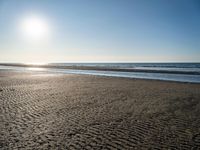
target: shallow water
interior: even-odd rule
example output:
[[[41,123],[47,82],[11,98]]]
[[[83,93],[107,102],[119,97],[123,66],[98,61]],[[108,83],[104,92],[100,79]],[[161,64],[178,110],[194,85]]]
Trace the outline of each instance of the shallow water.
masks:
[[[33,72],[52,73],[71,74],[77,74],[96,75],[101,76],[120,77],[130,78],[149,79],[159,80],[172,81],[185,82],[196,83],[200,83],[200,75],[196,75],[180,74],[176,74],[160,73],[156,73],[138,72],[132,72],[106,71],[87,70],[82,70],[68,69],[64,69],[46,68],[36,68],[22,67],[4,66],[0,66],[0,69],[3,70],[3,69],[17,71]]]
[[[63,66],[79,66],[96,67],[114,68],[127,69],[136,69],[153,70],[157,70],[176,71],[191,72],[196,72],[200,73],[200,63],[52,63],[48,65]]]

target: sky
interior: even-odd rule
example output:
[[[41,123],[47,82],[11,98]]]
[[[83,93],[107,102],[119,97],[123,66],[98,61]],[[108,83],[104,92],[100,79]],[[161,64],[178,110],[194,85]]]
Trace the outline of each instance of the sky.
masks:
[[[27,63],[66,62],[200,62],[200,0],[0,0],[0,62],[23,62]],[[48,28],[48,34],[40,36],[41,31],[34,27],[35,23],[31,23],[33,16],[42,20],[43,28]],[[26,20],[30,20],[28,27],[28,32],[22,24]],[[38,33],[35,40],[31,34]]]

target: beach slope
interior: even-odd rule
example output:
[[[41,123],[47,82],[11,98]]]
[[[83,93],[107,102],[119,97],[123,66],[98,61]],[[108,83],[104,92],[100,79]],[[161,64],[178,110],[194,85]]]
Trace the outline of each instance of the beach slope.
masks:
[[[149,149],[187,149],[198,148],[200,144],[200,84],[182,83],[161,81],[145,80],[123,78],[105,77],[85,75],[68,75],[41,73],[28,73],[1,71],[0,74],[0,149]]]

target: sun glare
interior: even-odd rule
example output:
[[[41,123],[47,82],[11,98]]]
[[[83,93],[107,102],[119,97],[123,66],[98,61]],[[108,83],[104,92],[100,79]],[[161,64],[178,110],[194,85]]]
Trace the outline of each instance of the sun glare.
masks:
[[[28,17],[23,19],[21,23],[21,29],[24,36],[29,39],[34,40],[40,40],[45,38],[48,37],[49,31],[49,27],[47,22],[43,18],[35,16],[30,16]]]

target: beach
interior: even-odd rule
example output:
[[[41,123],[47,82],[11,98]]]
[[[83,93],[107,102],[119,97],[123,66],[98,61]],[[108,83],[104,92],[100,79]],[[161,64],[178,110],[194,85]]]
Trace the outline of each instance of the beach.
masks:
[[[0,73],[0,149],[82,149],[193,149],[200,147],[200,84],[138,79],[123,78],[117,77],[108,77],[89,75],[68,74],[32,72],[22,72],[3,70]]]

